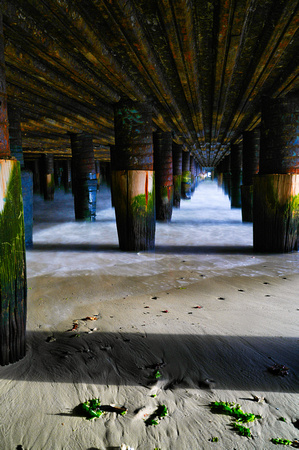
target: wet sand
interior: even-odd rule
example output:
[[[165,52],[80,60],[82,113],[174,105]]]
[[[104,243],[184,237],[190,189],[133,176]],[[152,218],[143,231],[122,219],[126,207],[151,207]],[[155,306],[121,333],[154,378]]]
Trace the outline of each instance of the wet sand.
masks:
[[[280,255],[254,254],[252,248],[252,224],[242,224],[240,209],[231,209],[228,198],[212,181],[199,184],[191,200],[182,202],[180,210],[174,210],[171,224],[157,224],[155,252],[128,253],[119,251],[114,215],[108,190],[102,187],[98,200],[97,222],[90,224],[74,222],[72,196],[57,192],[54,204],[35,197],[34,248],[27,252],[28,289],[27,356],[17,364],[0,368],[0,448],[40,450],[118,449],[122,442],[138,450],[257,449],[276,449],[270,438],[281,438],[293,440],[299,437],[298,389],[299,385],[298,330],[299,253]],[[232,428],[232,418],[227,415],[212,413],[209,404],[218,400],[239,403],[244,411],[261,415],[262,419],[247,425],[251,430],[252,438],[241,436]],[[109,405],[125,406],[129,412],[123,416],[111,411],[92,421],[85,419],[79,404],[93,398],[99,398],[107,410]],[[166,405],[169,414],[156,425],[147,425],[146,421],[161,404]],[[275,363],[289,367],[287,376],[277,376],[266,370]],[[266,398],[263,402],[254,402],[254,396]],[[218,437],[218,442],[211,442],[212,437]],[[155,377],[157,369],[161,376]]]

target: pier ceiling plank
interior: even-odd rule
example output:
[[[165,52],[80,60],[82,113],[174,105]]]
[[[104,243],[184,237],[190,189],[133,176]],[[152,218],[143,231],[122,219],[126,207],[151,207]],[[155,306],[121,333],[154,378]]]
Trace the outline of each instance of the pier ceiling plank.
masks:
[[[114,129],[113,106],[121,99],[150,102],[153,108],[153,128],[172,132],[173,140],[190,151],[202,166],[215,166],[228,151],[230,145],[239,140],[244,131],[254,129],[260,123],[260,105],[262,96],[281,97],[298,91],[299,9],[297,0],[112,0],[3,0],[2,5],[4,32],[7,91],[8,101],[21,110],[24,153],[43,149],[57,153],[70,151],[69,133],[90,132],[105,161],[109,156],[109,146],[114,144]]]

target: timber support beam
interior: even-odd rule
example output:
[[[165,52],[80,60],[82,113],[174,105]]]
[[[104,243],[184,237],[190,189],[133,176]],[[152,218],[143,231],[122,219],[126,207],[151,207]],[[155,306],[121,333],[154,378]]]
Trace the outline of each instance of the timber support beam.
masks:
[[[44,196],[44,200],[48,201],[53,201],[54,199],[55,186],[54,175],[54,158],[53,154],[47,153],[46,153],[41,156],[43,156],[42,161],[43,165],[42,166],[42,187]]]
[[[241,144],[233,144],[231,147],[231,155],[230,162],[231,178],[230,183],[231,181],[230,190],[231,208],[241,208],[241,192],[242,168],[242,151]]]
[[[243,133],[243,145],[242,149],[243,163],[243,177],[241,189],[242,211],[242,222],[253,222],[253,176],[258,173],[259,169],[259,162],[260,140],[260,132],[259,128],[252,131],[247,131]]]
[[[92,136],[86,133],[71,134],[72,160],[72,178],[74,198],[75,214],[76,220],[91,221],[95,221],[96,217],[97,180]]]
[[[21,177],[22,191],[24,215],[25,239],[26,248],[32,247],[33,241],[33,175],[31,171],[24,168],[24,162],[22,144],[21,119],[19,109],[8,103],[9,138],[11,156],[15,157],[20,162],[21,170]]]
[[[8,121],[6,95],[6,89],[2,16],[0,11],[0,258],[1,262],[0,279],[0,364],[5,365],[16,362],[25,356],[26,348],[25,336],[26,332],[26,304],[27,296],[24,223],[21,184],[20,163],[10,157]]]
[[[187,200],[191,199],[191,180],[190,159],[190,151],[183,151],[182,156],[182,175],[181,194],[181,198],[185,200]]]
[[[120,249],[128,251],[153,250],[155,245],[155,183],[153,161],[152,111],[152,107],[147,103],[124,100],[115,105],[115,145],[111,162],[112,194],[115,210]]]
[[[171,220],[173,204],[173,173],[172,150],[172,139],[171,132],[167,132],[157,131],[154,135],[154,158],[155,180],[156,202],[156,219],[160,221],[167,222]]]
[[[178,143],[173,142],[172,150],[173,152],[173,182],[174,186],[173,205],[176,209],[180,207],[181,195],[182,173],[182,145],[176,144]]]
[[[299,99],[297,94],[278,99],[265,98],[262,105],[261,139],[260,158],[260,168],[259,175],[255,176],[254,185],[253,218],[254,245],[255,251],[268,252],[287,252],[297,249],[299,218],[299,146],[298,142],[299,124]]]

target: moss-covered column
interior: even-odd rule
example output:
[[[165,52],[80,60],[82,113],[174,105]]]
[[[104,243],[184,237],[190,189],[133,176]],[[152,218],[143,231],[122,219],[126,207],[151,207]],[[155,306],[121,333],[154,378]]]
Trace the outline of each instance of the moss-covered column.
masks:
[[[242,147],[243,163],[242,183],[241,189],[242,211],[242,222],[253,222],[253,176],[258,173],[259,167],[260,138],[260,129],[256,128],[255,130],[251,131],[247,131],[243,133],[243,149]]]
[[[120,248],[125,251],[154,250],[155,240],[155,183],[153,165],[152,109],[149,104],[124,100],[115,105],[115,145],[111,162],[111,171],[113,200],[115,208],[117,226]]]
[[[0,284],[0,364],[5,365],[15,362],[25,356],[26,306],[26,297],[27,293],[26,286],[25,242],[22,195],[20,168],[19,162],[15,160],[6,160],[0,159],[0,253],[1,257]]]
[[[154,161],[155,181],[156,203],[156,220],[167,222],[171,220],[173,204],[173,176],[172,153],[172,136],[171,132],[158,131],[154,133]]]
[[[230,165],[231,174],[230,185],[230,192],[231,208],[241,208],[241,193],[242,171],[242,144],[231,144]]]
[[[259,174],[254,177],[253,208],[253,229],[254,247],[256,251],[267,252],[287,252],[297,249],[299,218],[299,143],[298,139],[299,131],[299,95],[289,95],[283,98],[276,99],[264,98],[262,104],[261,138],[260,153],[260,167]]]
[[[178,143],[173,142],[172,150],[173,154],[173,182],[174,186],[173,201],[173,207],[178,208],[180,207],[181,195],[182,172],[182,151],[183,153],[182,145],[176,144]]]
[[[31,171],[24,168],[24,162],[22,144],[21,122],[20,117],[20,109],[8,103],[9,136],[11,156],[15,157],[20,162],[21,170],[21,176],[22,190],[24,214],[25,234],[25,243],[27,248],[32,247],[33,241],[32,237],[33,235],[33,175]]]
[[[54,199],[55,186],[54,175],[54,158],[53,154],[47,153],[46,153],[42,155],[42,186],[44,198],[44,200],[48,201],[53,201]]]
[[[9,136],[7,111],[4,54],[4,44],[2,20],[2,15],[0,10],[0,260],[1,264],[0,277],[0,364],[5,365],[15,362],[25,356],[26,308],[27,291],[26,285],[25,240],[20,168],[20,163],[10,157]]]
[[[97,185],[95,162],[93,144],[93,139],[91,135],[86,133],[71,134],[72,159],[73,161],[72,168],[73,190],[74,196],[75,216],[76,220],[95,221],[96,215],[96,207]]]
[[[181,198],[185,200],[191,198],[191,181],[190,160],[190,151],[183,151],[182,156],[182,175],[181,194]]]

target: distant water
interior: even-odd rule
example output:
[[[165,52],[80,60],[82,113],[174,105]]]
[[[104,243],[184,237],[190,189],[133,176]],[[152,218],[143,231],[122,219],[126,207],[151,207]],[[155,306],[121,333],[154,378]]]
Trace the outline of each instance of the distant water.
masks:
[[[140,275],[157,273],[166,267],[186,268],[185,257],[190,267],[198,271],[203,271],[206,277],[226,273],[232,270],[246,276],[254,276],[257,272],[248,268],[264,261],[270,261],[277,264],[277,272],[281,273],[291,267],[294,272],[298,272],[298,252],[285,255],[267,255],[254,255],[253,250],[252,224],[242,222],[240,209],[231,209],[229,199],[215,181],[204,181],[199,184],[190,200],[181,200],[181,208],[173,210],[172,222],[168,223],[156,223],[156,248],[154,252],[121,252],[118,248],[118,241],[114,209],[111,205],[110,189],[105,185],[98,190],[96,223],[75,222],[74,207],[72,194],[66,194],[61,190],[56,191],[54,201],[45,202],[41,196],[34,196],[34,210],[33,249],[27,252],[28,275],[34,276],[49,273],[59,276],[70,276],[78,271],[95,271],[99,270],[103,273],[133,274]]]

